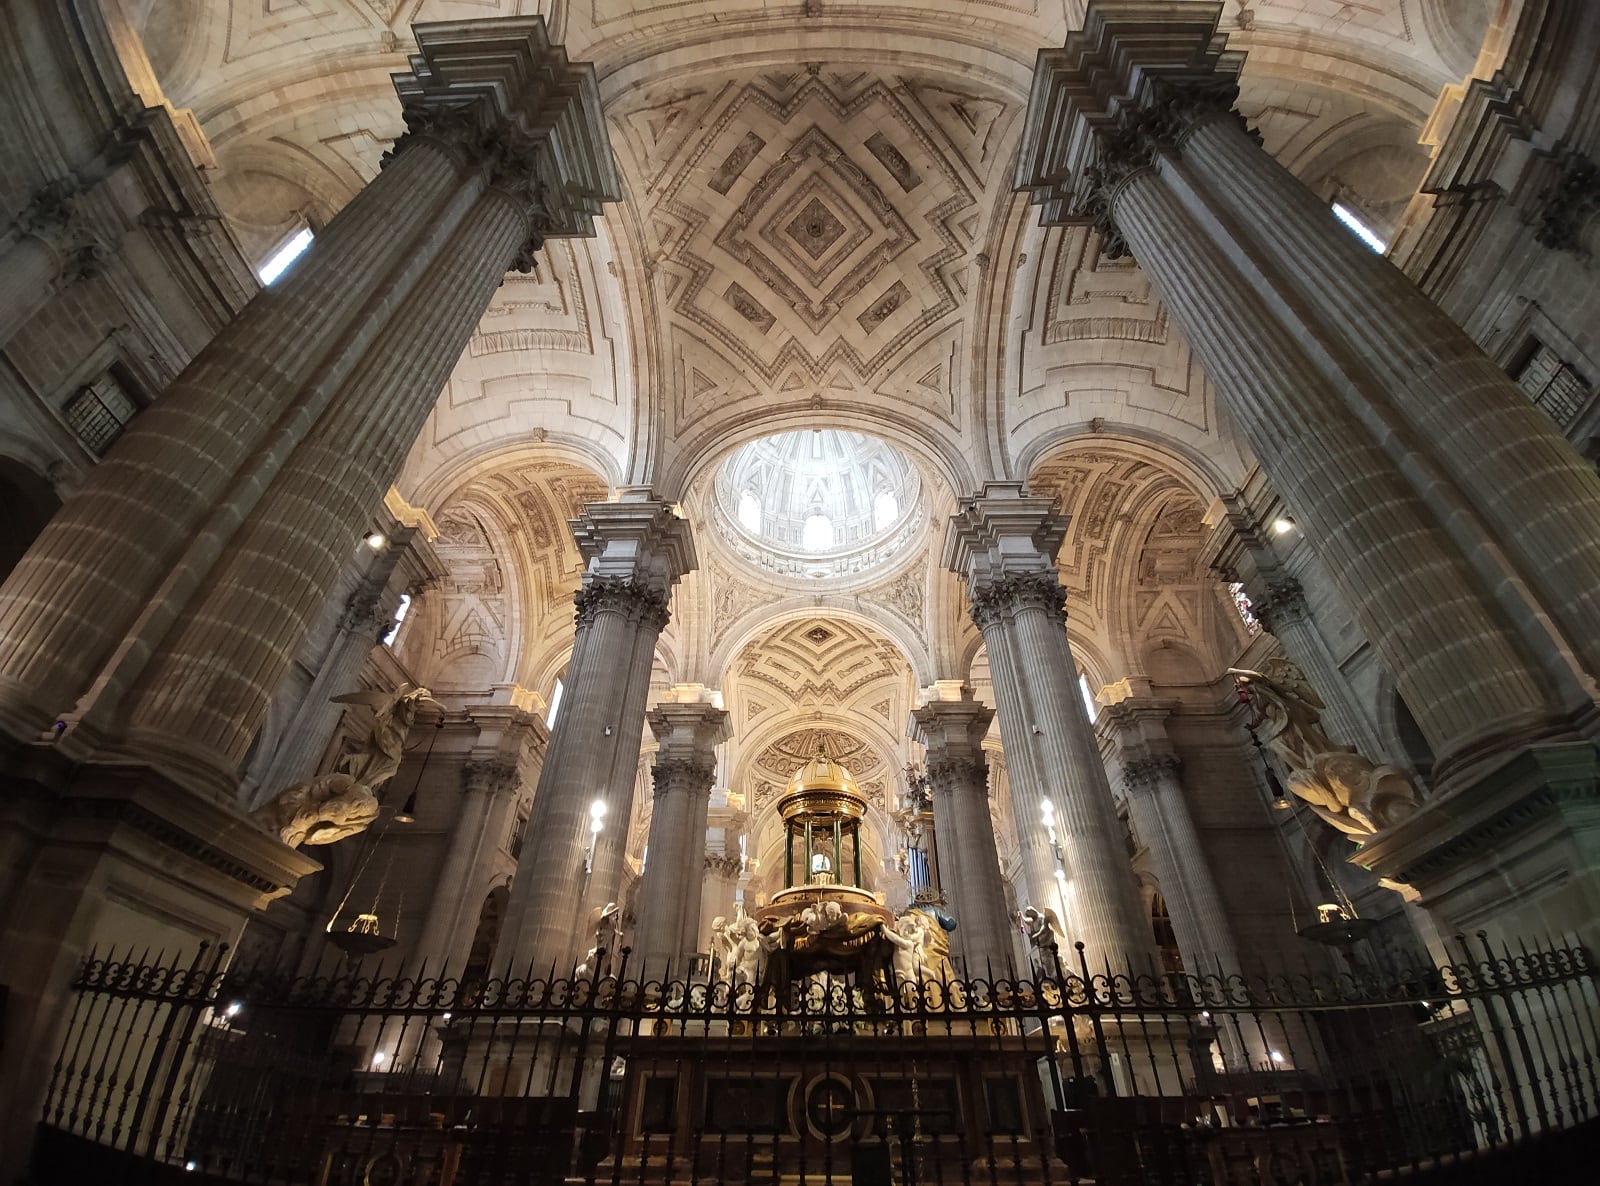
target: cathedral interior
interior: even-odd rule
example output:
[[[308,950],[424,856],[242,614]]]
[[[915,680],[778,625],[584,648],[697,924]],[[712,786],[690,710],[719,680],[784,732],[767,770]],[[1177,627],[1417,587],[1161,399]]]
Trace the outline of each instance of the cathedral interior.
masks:
[[[0,11],[0,1094],[0,1178],[31,1183],[191,1180],[435,1185],[561,1181],[1360,1183],[1406,1168],[1421,1181],[1584,1181],[1600,1132],[1600,604],[1600,8],[1580,0],[969,0],[10,0]]]

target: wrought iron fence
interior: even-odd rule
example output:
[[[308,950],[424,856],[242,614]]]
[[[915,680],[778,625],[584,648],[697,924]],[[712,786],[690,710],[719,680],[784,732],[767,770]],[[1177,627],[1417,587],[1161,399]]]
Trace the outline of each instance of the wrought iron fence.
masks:
[[[975,1186],[1017,1183],[1359,1183],[1401,1173],[1422,1181],[1480,1166],[1496,1181],[1531,1180],[1512,1168],[1540,1157],[1544,1182],[1593,1143],[1600,1097],[1600,1001],[1593,964],[1581,948],[1491,952],[1485,944],[1448,966],[1397,974],[1188,976],[1093,972],[1076,951],[1039,977],[913,984],[820,977],[776,987],[628,979],[626,949],[610,977],[574,980],[525,978],[475,982],[353,969],[300,980],[229,966],[223,948],[182,963],[94,957],[82,971],[38,1134],[33,1173],[40,1183],[196,1180],[353,1186],[836,1181]]]

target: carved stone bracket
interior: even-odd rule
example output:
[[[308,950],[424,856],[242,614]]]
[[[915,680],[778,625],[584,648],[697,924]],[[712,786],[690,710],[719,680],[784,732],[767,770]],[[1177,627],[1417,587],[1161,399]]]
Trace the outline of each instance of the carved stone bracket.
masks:
[[[970,592],[970,611],[973,622],[983,631],[1021,609],[1032,608],[1042,609],[1064,627],[1067,615],[1065,609],[1066,593],[1054,571],[1016,574],[999,577]]]
[[[631,578],[593,577],[574,595],[576,624],[580,630],[591,624],[599,614],[605,612],[620,613],[629,620],[658,632],[664,629],[670,620],[667,595]]]

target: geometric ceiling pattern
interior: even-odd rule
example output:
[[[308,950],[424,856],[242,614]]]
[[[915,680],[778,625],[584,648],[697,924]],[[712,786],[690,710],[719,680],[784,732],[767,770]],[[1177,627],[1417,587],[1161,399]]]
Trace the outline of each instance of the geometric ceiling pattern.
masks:
[[[987,191],[1003,184],[991,157],[1018,107],[969,88],[957,91],[929,81],[813,65],[764,73],[712,87],[626,97],[610,113],[624,168],[642,175],[648,231],[657,240],[657,281],[665,302],[678,372],[677,412],[686,420],[756,396],[807,399],[820,392],[878,391],[952,419],[964,305],[973,284]]]

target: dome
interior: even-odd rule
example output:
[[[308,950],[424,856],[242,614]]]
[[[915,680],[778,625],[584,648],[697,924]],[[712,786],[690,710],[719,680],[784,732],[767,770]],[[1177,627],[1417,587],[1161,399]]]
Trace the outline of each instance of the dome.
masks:
[[[859,818],[865,814],[866,802],[853,776],[819,748],[817,755],[799,767],[791,778],[777,805],[780,814],[786,819],[804,815],[826,818],[838,815]]]
[[[918,470],[903,453],[880,439],[834,428],[780,433],[745,444],[725,461],[714,480],[713,515],[721,534],[747,559],[767,569],[812,579],[847,576],[873,569],[897,553],[916,533],[921,486]]]

